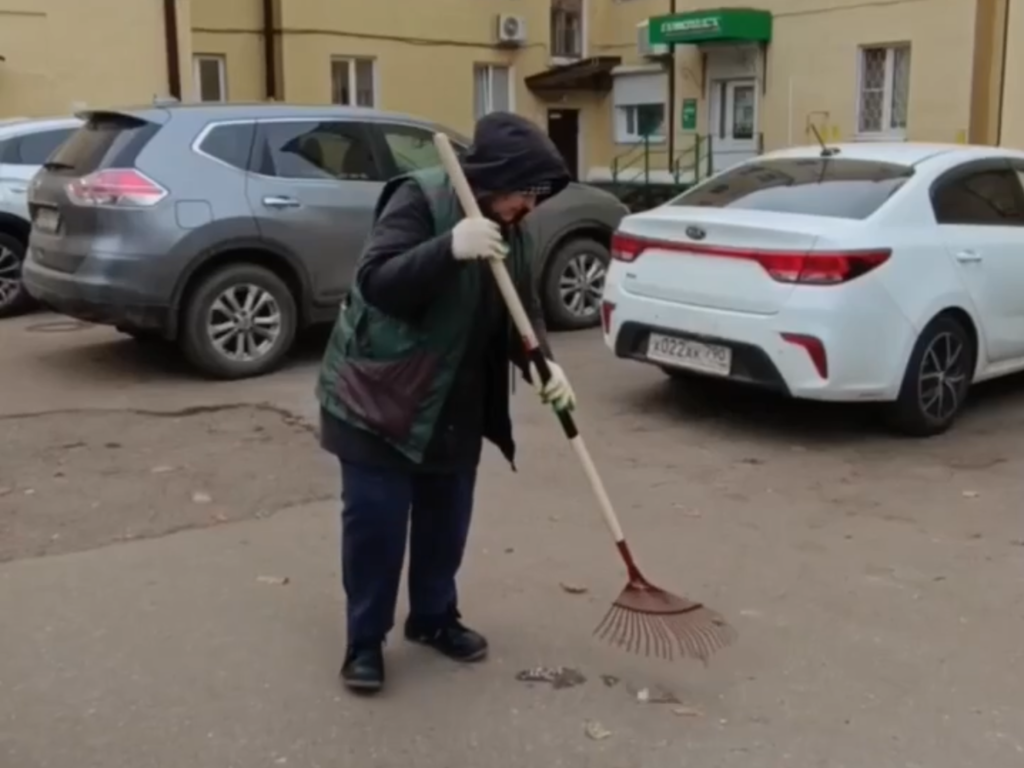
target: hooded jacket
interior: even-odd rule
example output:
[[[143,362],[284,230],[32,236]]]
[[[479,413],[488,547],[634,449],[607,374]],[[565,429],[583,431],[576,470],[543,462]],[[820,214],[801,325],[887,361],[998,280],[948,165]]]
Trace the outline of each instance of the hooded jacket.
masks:
[[[351,424],[322,408],[321,445],[345,462],[388,468],[444,472],[474,469],[478,463],[484,436],[495,442],[510,461],[515,457],[509,412],[508,364],[511,359],[528,379],[528,367],[520,345],[512,340],[509,316],[485,262],[458,263],[451,254],[451,223],[439,231],[431,205],[420,183],[405,176],[388,182],[378,200],[374,226],[356,269],[354,284],[363,301],[388,316],[414,325],[427,315],[463,270],[477,270],[480,278],[473,281],[480,295],[475,310],[463,319],[469,329],[465,349],[421,463],[413,462],[377,433]],[[545,188],[537,203],[560,192],[570,181],[567,167],[551,141],[532,122],[510,113],[491,113],[477,123],[472,146],[461,162],[471,187],[482,203],[491,195]],[[523,299],[538,336],[548,355],[541,307],[532,273]],[[506,240],[519,242],[518,227],[505,227]]]

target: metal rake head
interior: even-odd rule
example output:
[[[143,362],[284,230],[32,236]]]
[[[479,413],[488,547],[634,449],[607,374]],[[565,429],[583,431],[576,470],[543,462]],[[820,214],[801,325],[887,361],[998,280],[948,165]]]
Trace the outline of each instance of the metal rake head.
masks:
[[[734,642],[737,637],[736,631],[726,623],[722,616],[702,605],[671,594],[645,583],[631,582],[620,595],[594,632],[598,638],[631,652],[671,660],[676,657],[700,659],[706,666],[711,655]]]

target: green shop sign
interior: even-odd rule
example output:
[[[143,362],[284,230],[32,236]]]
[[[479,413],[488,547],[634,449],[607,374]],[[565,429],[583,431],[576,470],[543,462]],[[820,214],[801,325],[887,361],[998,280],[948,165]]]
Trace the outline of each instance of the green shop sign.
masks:
[[[744,8],[723,9],[691,12],[653,17],[649,20],[649,40],[652,45],[683,44],[698,44],[708,42],[741,42],[767,43],[771,40],[772,18],[770,11]]]
[[[681,130],[686,131],[695,131],[697,127],[698,109],[698,101],[694,98],[686,98],[682,100],[681,113]]]

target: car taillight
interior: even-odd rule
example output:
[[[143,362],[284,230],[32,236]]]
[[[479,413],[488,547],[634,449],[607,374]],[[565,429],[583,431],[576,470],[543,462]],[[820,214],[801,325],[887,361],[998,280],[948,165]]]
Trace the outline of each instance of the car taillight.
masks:
[[[602,301],[601,306],[601,317],[602,327],[605,334],[610,333],[612,316],[616,306],[614,303],[607,301]]]
[[[140,172],[132,169],[109,169],[96,172],[72,181],[66,185],[66,191],[71,202],[79,206],[98,207],[151,207],[167,197],[168,191]]]
[[[784,253],[751,251],[751,258],[756,261],[778,282],[820,285],[829,285],[847,282],[868,272],[886,262],[892,253],[887,249],[877,250],[821,252]]]
[[[739,259],[756,262],[777,282],[813,285],[830,285],[844,283],[862,275],[885,263],[891,257],[891,249],[875,249],[840,251],[780,251],[764,249],[749,249],[709,246],[699,244],[652,240],[616,233],[612,241],[612,257],[620,261],[635,262],[645,250],[654,249],[712,257]]]
[[[647,246],[647,241],[619,233],[615,233],[612,238],[611,247],[611,255],[613,259],[624,262],[631,262],[635,261]]]

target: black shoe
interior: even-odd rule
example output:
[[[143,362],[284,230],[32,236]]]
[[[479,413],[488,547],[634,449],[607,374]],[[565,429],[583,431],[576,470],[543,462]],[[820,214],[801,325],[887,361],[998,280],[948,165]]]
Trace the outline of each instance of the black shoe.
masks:
[[[377,692],[383,687],[385,676],[383,654],[381,644],[372,646],[350,646],[347,650],[343,666],[340,675],[344,683],[349,689],[362,692]]]
[[[439,622],[435,621],[431,622],[420,621],[410,618],[405,623],[405,636],[408,640],[431,647],[449,658],[462,662],[473,662],[482,660],[488,653],[488,642],[482,635],[462,625],[457,618],[452,617]]]

